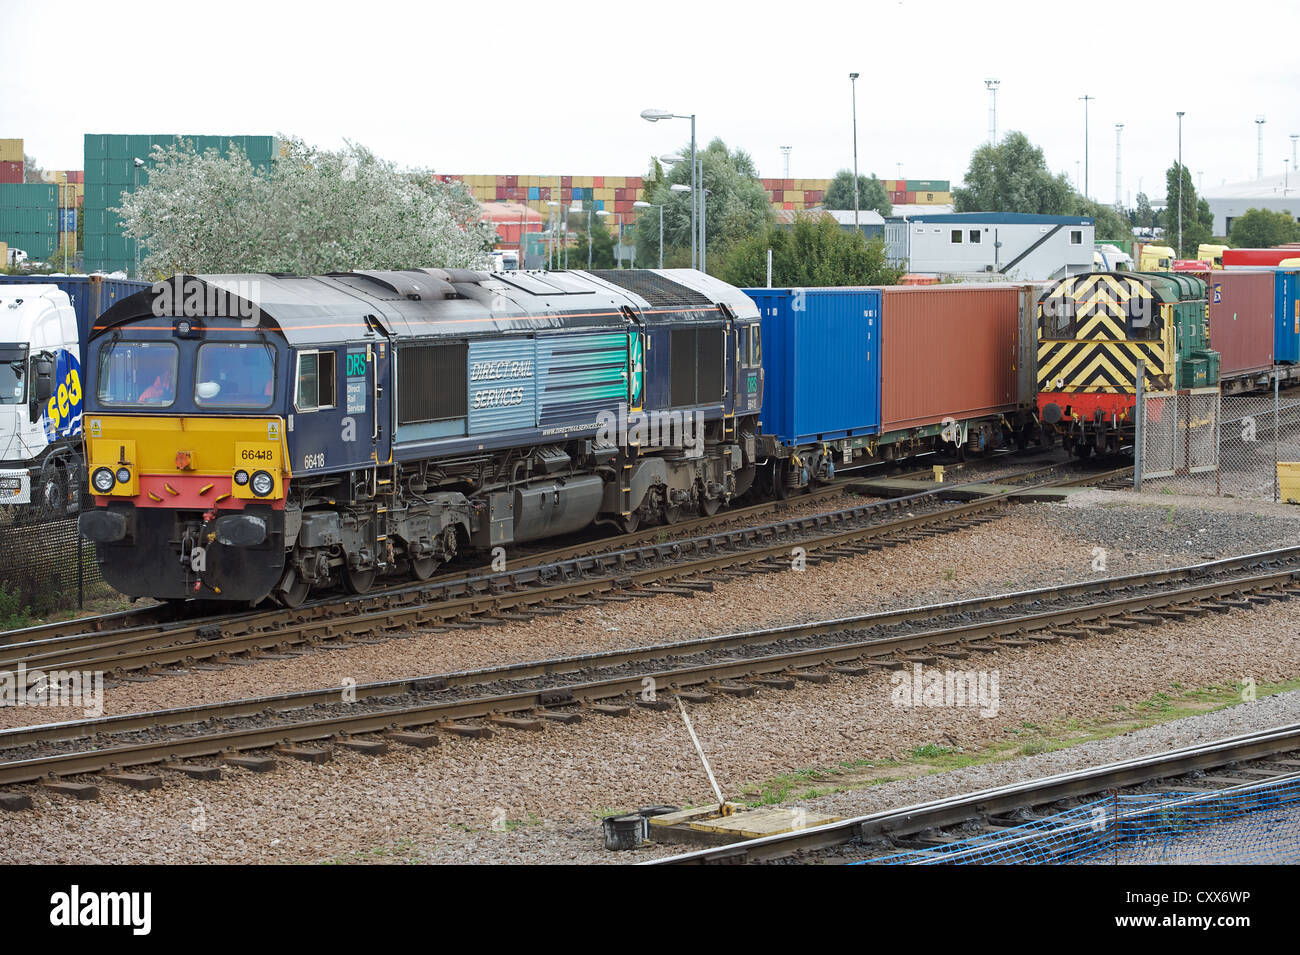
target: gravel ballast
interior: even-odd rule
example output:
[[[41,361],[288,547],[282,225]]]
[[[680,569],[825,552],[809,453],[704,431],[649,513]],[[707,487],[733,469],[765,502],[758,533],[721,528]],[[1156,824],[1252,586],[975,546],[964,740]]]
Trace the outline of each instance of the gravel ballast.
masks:
[[[592,717],[571,727],[548,726],[540,733],[500,731],[496,739],[479,741],[447,737],[433,750],[401,749],[377,759],[339,750],[331,764],[310,767],[287,759],[269,776],[230,770],[219,783],[198,783],[167,773],[163,789],[142,794],[105,783],[99,803],[76,803],[33,791],[36,811],[0,815],[0,862],[313,862],[336,861],[629,862],[675,851],[665,848],[606,854],[600,844],[598,816],[652,804],[702,804],[713,799],[679,715],[636,710],[623,719]],[[1285,603],[1078,641],[1001,650],[952,665],[999,672],[997,715],[983,716],[973,707],[895,707],[891,674],[833,678],[830,683],[693,706],[692,720],[725,793],[735,797],[748,785],[808,767],[833,767],[844,762],[906,758],[916,747],[937,746],[968,752],[1017,738],[1026,725],[1047,726],[1066,716],[1086,722],[1111,720],[1172,687],[1230,686],[1247,678],[1261,685],[1300,677],[1300,643],[1293,606]],[[844,815],[899,805],[1300,719],[1300,694],[1289,693],[1161,727],[1061,751],[820,797],[799,804]]]
[[[690,598],[671,596],[591,607],[520,623],[443,633],[420,633],[376,644],[319,650],[288,660],[263,660],[222,670],[170,674],[151,682],[118,684],[105,692],[105,711],[109,715],[282,693],[286,691],[401,678],[674,640],[771,625],[820,619],[1149,570],[1294,543],[1300,538],[1300,508],[1278,508],[1248,522],[1243,515],[1176,507],[1172,524],[1168,508],[1127,504],[1120,493],[1117,506],[1021,505],[989,524],[869,554],[811,566],[802,572],[769,573],[716,582],[715,592]],[[0,709],[0,728],[80,718],[81,710],[23,707]],[[1111,504],[1114,492],[1085,491]]]

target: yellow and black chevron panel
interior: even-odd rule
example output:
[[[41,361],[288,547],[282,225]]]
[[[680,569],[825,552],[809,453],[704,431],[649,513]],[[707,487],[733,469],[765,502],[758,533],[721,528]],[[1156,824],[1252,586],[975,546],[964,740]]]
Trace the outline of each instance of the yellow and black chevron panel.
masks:
[[[1062,392],[1134,392],[1137,361],[1145,360],[1148,379],[1167,378],[1173,366],[1167,309],[1140,276],[1111,273],[1090,273],[1064,278],[1045,293],[1039,304],[1038,390]]]
[[[1046,392],[1105,392],[1134,393],[1138,360],[1145,360],[1147,380],[1166,377],[1169,373],[1163,342],[1048,341],[1041,344],[1039,350],[1038,390]]]

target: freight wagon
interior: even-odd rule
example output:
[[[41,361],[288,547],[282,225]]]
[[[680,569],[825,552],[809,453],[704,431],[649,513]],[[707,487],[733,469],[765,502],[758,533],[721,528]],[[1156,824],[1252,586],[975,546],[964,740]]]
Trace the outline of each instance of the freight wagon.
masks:
[[[1270,389],[1275,374],[1283,383],[1300,377],[1300,315],[1296,311],[1296,294],[1300,273],[1282,269],[1230,269],[1191,273],[1207,283],[1207,313],[1210,346],[1220,354],[1220,380],[1223,395]]]
[[[759,486],[780,494],[832,478],[836,466],[894,460],[948,446],[965,455],[1041,440],[1034,405],[1034,307],[1040,286],[1006,284],[934,287],[746,289],[762,315],[763,363],[766,385],[759,433],[760,461]]]

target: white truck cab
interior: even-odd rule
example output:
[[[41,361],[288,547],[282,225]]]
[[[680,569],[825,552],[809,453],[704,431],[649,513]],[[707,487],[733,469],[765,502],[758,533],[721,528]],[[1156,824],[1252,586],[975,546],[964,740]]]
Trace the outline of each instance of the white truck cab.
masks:
[[[56,286],[44,284],[4,284],[0,286],[0,505],[39,505],[57,515],[75,510],[82,480],[81,431],[83,378],[81,374],[77,318],[68,294]]]

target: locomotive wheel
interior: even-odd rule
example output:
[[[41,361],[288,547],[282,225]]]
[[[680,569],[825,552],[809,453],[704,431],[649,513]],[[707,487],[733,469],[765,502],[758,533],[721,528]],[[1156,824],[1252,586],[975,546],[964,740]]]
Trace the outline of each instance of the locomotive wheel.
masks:
[[[771,468],[771,478],[774,497],[778,500],[785,500],[788,496],[788,489],[786,485],[786,470],[779,461],[773,461]]]
[[[342,573],[344,587],[351,594],[364,594],[370,590],[376,577],[375,569],[363,570],[355,570],[349,566],[345,566]]]
[[[293,581],[287,588],[281,587],[274,592],[275,599],[282,605],[290,609],[297,608],[304,603],[311,589],[310,582],[297,577],[291,568],[285,575],[286,580],[293,574]]]
[[[438,568],[439,564],[438,560],[433,557],[423,557],[409,559],[410,571],[411,575],[415,580],[424,581],[430,579]]]
[[[682,517],[682,508],[678,505],[669,505],[665,504],[661,509],[661,516],[664,524],[674,524],[679,522]]]

